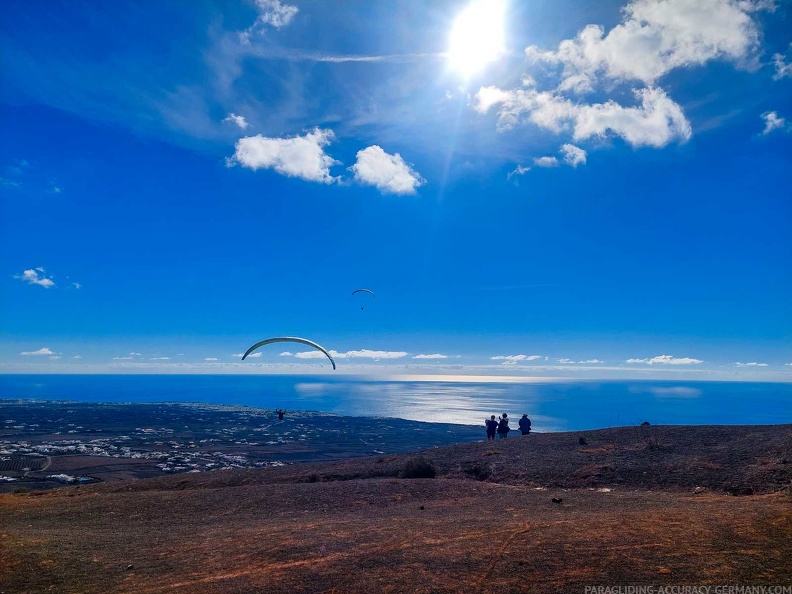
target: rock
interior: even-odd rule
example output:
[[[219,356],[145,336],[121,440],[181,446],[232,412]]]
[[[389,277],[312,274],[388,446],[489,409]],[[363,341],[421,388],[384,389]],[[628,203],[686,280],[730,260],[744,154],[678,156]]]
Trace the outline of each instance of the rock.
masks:
[[[130,564],[126,566],[126,570],[128,571],[133,569],[134,568],[133,564]]]
[[[561,498],[552,498],[552,502],[555,503],[559,504],[562,503],[563,499]]]
[[[700,494],[705,492],[706,490],[704,487],[698,486],[693,489],[694,494]]]
[[[583,438],[581,435],[578,440],[579,445],[587,445],[587,441],[584,436]]]

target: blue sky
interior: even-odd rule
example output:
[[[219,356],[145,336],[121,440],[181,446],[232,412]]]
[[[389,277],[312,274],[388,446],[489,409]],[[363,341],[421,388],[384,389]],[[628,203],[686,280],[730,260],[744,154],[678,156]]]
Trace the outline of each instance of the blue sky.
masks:
[[[269,336],[303,336],[332,350],[340,373],[544,377],[792,380],[792,211],[792,3],[778,0],[645,0],[594,3],[570,0],[337,2],[258,0],[231,2],[48,2],[45,8],[10,0],[0,15],[0,372],[329,373],[329,364],[318,351],[270,345],[242,363],[239,358],[249,345]],[[377,296],[351,292],[365,286]]]

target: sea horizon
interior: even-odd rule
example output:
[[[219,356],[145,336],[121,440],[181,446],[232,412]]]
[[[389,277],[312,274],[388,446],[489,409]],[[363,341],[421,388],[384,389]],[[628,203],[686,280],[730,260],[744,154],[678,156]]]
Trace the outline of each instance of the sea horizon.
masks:
[[[333,413],[345,416],[386,417],[425,422],[480,425],[487,416],[507,413],[515,425],[522,414],[527,414],[537,432],[572,431],[649,423],[657,425],[752,425],[792,423],[790,408],[778,404],[792,401],[792,384],[780,382],[641,380],[570,380],[566,378],[542,378],[410,379],[309,375],[189,374],[2,374],[0,378],[0,399],[10,400],[69,401],[89,403],[155,403],[172,402]]]

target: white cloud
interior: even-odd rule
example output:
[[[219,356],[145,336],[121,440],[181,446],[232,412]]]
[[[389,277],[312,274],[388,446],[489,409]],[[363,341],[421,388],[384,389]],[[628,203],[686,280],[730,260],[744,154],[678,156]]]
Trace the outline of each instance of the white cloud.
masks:
[[[603,137],[609,131],[621,137],[633,146],[647,146],[662,147],[675,140],[686,141],[692,136],[691,128],[679,105],[672,100],[659,87],[635,91],[636,99],[640,101],[640,106],[624,107],[612,101],[600,104],[582,106],[575,119],[573,138],[578,140],[593,137]]]
[[[270,138],[260,135],[244,137],[236,142],[234,156],[227,161],[232,165],[236,164],[253,169],[273,169],[279,173],[291,177],[297,177],[304,180],[330,184],[338,179],[330,175],[330,167],[339,163],[325,153],[323,147],[334,140],[334,132],[316,128],[304,135],[284,138]]]
[[[333,358],[341,359],[360,358],[368,358],[377,360],[384,359],[399,359],[407,356],[408,352],[398,351],[377,351],[366,349],[357,350],[342,352],[331,350],[329,352]],[[294,357],[305,359],[321,358],[325,357],[324,353],[316,350],[311,351],[295,353]]]
[[[78,354],[73,356],[70,358],[77,359],[82,359],[82,356]]]
[[[762,113],[761,117],[765,121],[765,126],[762,135],[766,135],[777,129],[783,129],[786,123],[784,118],[778,116],[777,112],[773,111]]]
[[[552,156],[542,156],[544,157],[535,158],[533,161],[537,167],[550,168],[559,166],[559,162],[557,158]]]
[[[298,12],[298,8],[295,6],[281,3],[280,0],[255,0],[260,12],[257,22],[267,24],[277,28],[287,25],[294,17]]]
[[[63,188],[53,183],[51,186],[50,192],[54,194],[60,194],[63,192]]]
[[[76,289],[80,289],[84,286],[81,283],[73,282],[70,286]]]
[[[277,29],[289,24],[299,10],[296,6],[281,3],[280,0],[254,0],[259,11],[259,15],[253,25],[241,33],[240,37],[243,43],[250,43],[251,37],[255,34],[261,34],[271,27]]]
[[[563,158],[565,162],[573,167],[577,167],[579,165],[585,165],[587,156],[586,151],[572,144],[563,144],[560,150],[563,154]]]
[[[559,363],[566,364],[571,364],[575,363],[575,361],[567,358],[559,358],[558,361]]]
[[[130,352],[129,355],[134,356],[142,356],[142,354],[138,352]]]
[[[437,353],[433,354],[419,354],[415,356],[411,357],[414,359],[444,359],[448,358],[448,356]]]
[[[580,363],[593,364],[600,364],[605,362],[598,359],[594,358],[596,359],[592,359],[580,361]]]
[[[212,357],[208,357],[203,359],[205,360],[203,361],[217,361],[220,359]]]
[[[113,357],[113,360],[131,360],[134,358],[131,356],[127,356],[123,357]]]
[[[775,69],[775,73],[773,76],[773,80],[779,80],[788,77],[792,77],[792,62],[788,62],[785,60],[785,56],[780,53],[776,53],[773,57],[773,62]],[[792,48],[792,44],[790,44],[790,48]]]
[[[232,123],[236,125],[242,129],[246,129],[250,125],[243,116],[232,113],[229,113],[227,117],[222,120],[224,122],[228,122]]]
[[[633,146],[645,146],[662,147],[675,140],[686,141],[692,136],[692,130],[679,105],[669,98],[660,88],[637,89],[633,92],[639,105],[625,107],[611,100],[597,104],[578,104],[551,93],[520,89],[495,93],[491,87],[481,89],[476,96],[473,107],[482,114],[498,104],[498,129],[508,129],[527,121],[555,133],[560,133],[571,129],[573,138],[578,141],[594,137],[603,137],[610,133],[617,135]]]
[[[47,347],[42,348],[35,351],[21,352],[20,355],[27,356],[51,356],[57,354]]]
[[[48,289],[56,285],[49,277],[44,276],[45,268],[39,267],[37,268],[24,270],[21,275],[16,275],[13,277],[19,279],[31,284],[38,285]]]
[[[737,362],[736,361],[735,366],[740,367],[766,367],[769,365],[765,363],[751,362],[745,363]]]
[[[62,358],[62,357],[58,355],[53,355],[55,356],[50,356],[49,359],[54,360],[58,360]]]
[[[387,153],[379,146],[374,145],[357,152],[357,162],[348,169],[354,173],[354,179],[360,183],[377,187],[381,192],[403,195],[415,194],[418,187],[424,184],[425,180],[414,170],[403,159],[398,153],[391,155]]]
[[[489,359],[494,360],[502,360],[506,362],[506,364],[513,364],[518,362],[527,361],[532,361],[542,359],[542,356],[538,355],[531,355],[517,354],[519,355],[498,356],[494,356]]]
[[[507,180],[511,179],[514,175],[523,175],[531,170],[531,168],[518,165],[517,165],[516,169],[511,172],[507,175]]]
[[[170,360],[170,357],[166,357],[162,356],[164,357],[150,357],[149,360]]]
[[[251,354],[246,357],[247,358],[259,358],[263,356],[263,352],[259,351]],[[231,355],[233,357],[238,358],[242,358],[244,354],[245,353],[240,353]]]
[[[653,365],[657,364],[668,365],[680,365],[699,364],[704,361],[688,357],[676,358],[670,355],[661,355],[652,358],[638,359],[629,359],[625,362],[632,364],[646,364]]]
[[[559,90],[581,92],[591,91],[597,84],[599,77],[612,80],[636,80],[650,85],[674,68],[699,66],[717,58],[745,65],[755,53],[759,39],[758,27],[749,14],[762,7],[756,3],[727,0],[636,0],[625,6],[623,21],[605,34],[604,28],[598,25],[589,25],[583,28],[575,38],[562,41],[556,50],[543,51],[534,46],[526,48],[526,55],[533,60],[562,66],[563,71]]]

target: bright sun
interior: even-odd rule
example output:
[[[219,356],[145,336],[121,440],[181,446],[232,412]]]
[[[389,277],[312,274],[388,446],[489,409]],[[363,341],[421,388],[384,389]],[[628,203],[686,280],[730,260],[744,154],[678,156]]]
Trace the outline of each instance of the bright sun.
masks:
[[[457,18],[451,31],[449,49],[448,54],[451,66],[466,76],[470,75],[479,70],[488,63],[497,59],[504,52],[504,22],[505,2],[501,0],[473,0]]]

